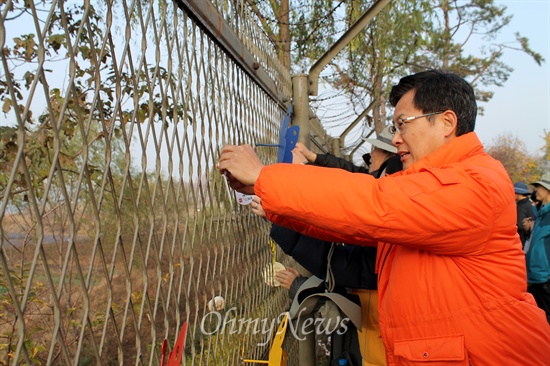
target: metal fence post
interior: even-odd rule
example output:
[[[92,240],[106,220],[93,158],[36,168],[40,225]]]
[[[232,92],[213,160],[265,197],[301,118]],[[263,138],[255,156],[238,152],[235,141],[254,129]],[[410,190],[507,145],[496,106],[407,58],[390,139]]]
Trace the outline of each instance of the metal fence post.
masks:
[[[310,134],[309,111],[309,89],[308,76],[303,74],[292,76],[292,91],[294,106],[294,112],[293,125],[296,125],[300,127],[300,133],[298,141],[302,143],[307,147],[310,148],[310,140],[309,136]]]

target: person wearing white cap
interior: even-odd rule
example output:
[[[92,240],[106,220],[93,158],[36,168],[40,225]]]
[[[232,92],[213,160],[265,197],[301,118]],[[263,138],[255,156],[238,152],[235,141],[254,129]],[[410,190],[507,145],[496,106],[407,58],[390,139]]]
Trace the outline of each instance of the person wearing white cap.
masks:
[[[368,154],[370,162],[369,167],[369,173],[377,178],[383,176],[387,173],[390,174],[402,170],[402,166],[400,158],[397,154],[397,148],[392,145],[392,136],[389,130],[391,126],[388,126],[381,131],[375,139],[370,138],[364,140],[372,145],[372,149],[370,154]],[[392,157],[396,157],[393,160]]]
[[[385,352],[378,323],[378,296],[376,286],[377,277],[374,271],[376,256],[376,248],[345,245],[337,245],[299,234],[290,229],[273,224],[270,235],[286,254],[290,255],[318,278],[324,278],[329,266],[335,285],[347,288],[360,299],[360,323],[356,338],[352,335],[344,335],[351,363],[373,366],[386,365]],[[317,154],[309,150],[302,143],[297,143],[293,152],[293,162],[333,168],[338,168],[357,173],[365,173],[375,176],[376,178],[402,170],[400,158],[396,153],[397,149],[391,143],[391,135],[387,126],[375,139],[364,139],[372,145],[371,153],[363,155],[367,168],[355,165],[349,161],[330,154]],[[290,272],[280,271],[278,275],[281,283],[286,289],[304,281]],[[309,364],[303,359],[308,352],[306,342],[299,342],[300,364]],[[360,348],[359,361],[357,357],[355,346]],[[257,209],[252,211],[258,215],[261,210]],[[340,342],[335,340],[336,351]],[[289,280],[284,279],[288,276]]]
[[[538,306],[546,312],[547,319],[550,324],[550,203],[550,173],[546,172],[541,179],[531,184],[535,187],[536,197],[542,204],[536,215],[536,221],[530,220],[524,221],[524,228],[529,228],[532,230],[531,239],[526,252],[528,290],[534,297]]]

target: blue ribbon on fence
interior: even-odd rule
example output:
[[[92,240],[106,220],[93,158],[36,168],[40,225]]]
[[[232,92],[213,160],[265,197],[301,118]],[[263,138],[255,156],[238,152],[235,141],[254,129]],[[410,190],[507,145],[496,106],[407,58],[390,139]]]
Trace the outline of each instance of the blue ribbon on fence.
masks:
[[[280,127],[279,138],[279,143],[277,144],[256,143],[255,146],[278,147],[278,157],[277,162],[290,163],[292,162],[292,152],[298,140],[300,130],[299,126],[289,126],[293,107],[292,103],[288,109],[284,117]]]

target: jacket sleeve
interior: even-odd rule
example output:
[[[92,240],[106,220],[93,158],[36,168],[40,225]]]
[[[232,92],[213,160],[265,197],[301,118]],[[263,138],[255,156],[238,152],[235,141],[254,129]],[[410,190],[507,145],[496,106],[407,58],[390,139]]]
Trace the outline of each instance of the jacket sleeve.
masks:
[[[524,219],[529,217],[535,219],[535,214],[532,207],[529,202],[529,204],[523,204],[519,207],[518,211],[517,224],[520,229],[523,227],[523,221]]]
[[[327,255],[332,243],[303,235],[293,230],[274,224],[273,225],[270,234],[271,238],[278,244],[285,253],[290,256],[303,267],[314,275],[320,278],[325,278],[326,272]]]
[[[315,159],[314,165],[324,167],[334,168],[338,168],[354,173],[364,173],[368,174],[369,172],[367,168],[360,166],[358,166],[349,161],[342,158],[339,158],[333,155],[329,154],[317,154],[316,161]]]
[[[470,171],[464,167],[428,169],[412,174],[399,173],[378,179],[366,174],[354,174],[338,169],[327,169],[322,167],[284,164],[274,164],[263,168],[255,186],[255,193],[261,197],[262,206],[269,220],[307,235],[331,241],[363,245],[379,241],[416,248],[446,255],[462,255],[482,252],[490,234],[495,217],[506,210],[505,214],[515,216],[515,206],[505,206],[513,192],[500,175],[496,178]]]
[[[338,244],[335,248],[331,258],[331,269],[336,285],[349,288],[368,289],[377,289],[377,275],[375,274],[376,252],[376,247],[366,247],[354,245],[348,245]]]
[[[337,286],[352,288],[373,289],[377,289],[377,277],[375,273],[376,248],[372,247],[364,247],[338,244],[335,247],[331,257],[331,269],[335,282]],[[326,280],[328,258],[332,242],[323,241],[300,234],[293,230],[274,224],[270,234],[273,240],[281,247],[285,254],[289,255],[297,262],[314,275]]]
[[[293,300],[301,286],[307,279],[308,278],[303,276],[299,276],[294,279],[288,291],[288,295],[290,300]]]

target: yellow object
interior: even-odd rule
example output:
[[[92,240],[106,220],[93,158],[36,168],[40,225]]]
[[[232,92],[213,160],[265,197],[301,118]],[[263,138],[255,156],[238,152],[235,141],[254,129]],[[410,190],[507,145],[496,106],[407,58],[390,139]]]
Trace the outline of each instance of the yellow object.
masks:
[[[270,238],[269,243],[271,247],[272,255],[272,262],[275,263],[277,261],[276,256],[276,248],[277,250],[276,243],[272,240]]]
[[[378,290],[354,289],[353,293],[359,296],[361,303],[361,323],[362,329],[358,332],[358,336],[363,366],[386,366],[386,359],[385,348],[381,337],[378,319]]]
[[[285,337],[288,324],[288,317],[289,313],[287,311],[283,317],[279,325],[276,333],[273,340],[270,348],[268,361],[260,360],[253,360],[243,359],[242,361],[245,363],[249,363],[264,364],[270,366],[286,366],[287,356],[286,351],[282,349],[282,345]]]

